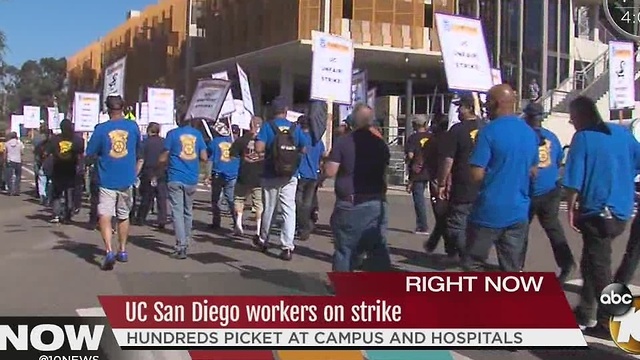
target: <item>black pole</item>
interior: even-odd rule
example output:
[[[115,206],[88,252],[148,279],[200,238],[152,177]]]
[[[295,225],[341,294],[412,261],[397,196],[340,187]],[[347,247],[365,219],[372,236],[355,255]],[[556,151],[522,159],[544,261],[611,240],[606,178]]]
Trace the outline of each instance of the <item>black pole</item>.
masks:
[[[405,112],[406,113],[405,120],[405,142],[413,132],[412,124],[409,119],[413,112],[413,79],[406,79],[406,98],[405,107],[406,105]]]

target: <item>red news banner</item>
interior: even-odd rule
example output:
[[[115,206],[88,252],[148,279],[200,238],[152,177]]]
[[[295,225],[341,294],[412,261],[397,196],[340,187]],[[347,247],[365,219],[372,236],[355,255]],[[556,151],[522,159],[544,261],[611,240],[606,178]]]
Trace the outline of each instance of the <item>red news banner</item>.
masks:
[[[334,273],[330,275],[336,292],[336,296],[319,296],[141,297],[103,296],[100,300],[118,343],[122,348],[225,349],[296,349],[325,348],[340,349],[441,348],[452,349],[468,347],[478,348],[587,347],[555,274],[546,273]]]

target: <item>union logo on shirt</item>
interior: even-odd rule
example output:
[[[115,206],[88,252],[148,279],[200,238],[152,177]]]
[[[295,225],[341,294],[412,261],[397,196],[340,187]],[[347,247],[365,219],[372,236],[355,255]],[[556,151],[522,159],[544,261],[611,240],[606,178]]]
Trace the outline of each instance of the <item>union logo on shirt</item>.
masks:
[[[60,159],[67,160],[71,158],[72,152],[73,143],[71,141],[63,140],[58,143],[58,145],[59,155]]]
[[[109,155],[113,158],[119,159],[124,157],[128,155],[127,143],[129,134],[127,130],[113,130],[108,133],[108,135],[111,141],[111,147]]]
[[[223,142],[218,145],[221,151],[220,160],[223,162],[229,162],[231,161],[230,150],[232,144],[227,142]]]
[[[179,157],[184,160],[190,161],[196,159],[196,136],[188,134],[183,134],[185,135],[181,135],[179,139],[181,144],[181,151]]]
[[[541,168],[546,168],[550,166],[551,166],[551,142],[547,139],[545,139],[543,145],[539,146],[539,163],[538,167]]]
[[[470,137],[473,143],[475,144],[478,132],[478,129],[474,129],[476,130],[472,130],[469,134]]]
[[[424,147],[429,140],[430,140],[429,137],[426,137],[419,140],[420,146],[420,147]]]

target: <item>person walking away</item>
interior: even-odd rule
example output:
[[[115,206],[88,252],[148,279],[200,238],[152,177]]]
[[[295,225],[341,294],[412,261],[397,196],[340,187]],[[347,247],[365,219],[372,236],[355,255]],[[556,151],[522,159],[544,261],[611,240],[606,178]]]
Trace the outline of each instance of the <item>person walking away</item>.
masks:
[[[296,194],[296,215],[298,234],[299,239],[303,241],[308,240],[313,230],[312,215],[313,202],[317,187],[321,161],[325,154],[325,147],[323,142],[319,140],[316,144],[312,144],[310,122],[309,118],[305,115],[299,117],[297,122],[307,139],[307,141],[310,145],[305,153],[301,155],[301,159]]]
[[[52,197],[53,217],[50,223],[70,223],[74,209],[73,198],[76,177],[78,168],[84,165],[83,154],[84,156],[84,141],[82,138],[75,136],[73,126],[70,120],[66,119],[60,122],[61,134],[54,136],[49,143],[48,149],[45,153],[52,156],[52,171],[51,175],[52,189]]]
[[[169,194],[169,198],[176,241],[175,250],[171,255],[172,258],[182,260],[186,259],[189,242],[191,238],[193,219],[193,203],[197,188],[200,172],[200,162],[206,162],[208,159],[206,146],[201,132],[192,127],[189,119],[183,119],[180,123],[178,128],[169,131],[164,142],[164,150],[160,157],[160,164],[167,164],[167,178]]]
[[[559,209],[562,193],[558,180],[564,156],[561,143],[555,134],[549,130],[542,127],[542,123],[544,112],[542,105],[535,103],[529,103],[524,110],[525,120],[535,132],[538,138],[538,144],[539,160],[537,176],[533,182],[531,204],[529,212],[529,225],[536,216],[550,241],[556,263],[560,270],[558,278],[561,284],[564,284],[575,267],[574,257],[566,239],[565,234],[559,219]],[[529,236],[527,236],[522,254],[522,263],[521,267],[524,271]]]
[[[19,140],[16,132],[11,132],[9,139],[6,143],[5,161],[6,167],[6,172],[5,177],[8,184],[8,193],[12,196],[20,196],[20,190],[22,174],[22,158],[24,151],[24,145],[21,140]]]
[[[140,143],[140,133],[136,123],[124,119],[124,101],[120,95],[107,96],[106,103],[110,119],[96,127],[87,145],[86,156],[95,157],[97,162],[99,181],[100,187],[98,209],[100,231],[104,242],[106,253],[101,268],[106,271],[112,270],[116,262],[128,262],[126,247],[129,233],[130,217],[132,206],[132,188],[137,178],[143,164],[142,160],[138,159]],[[115,216],[117,220],[117,232],[119,243],[118,252],[114,253],[112,249],[112,220]]]
[[[40,169],[42,165],[42,156],[45,149],[46,151],[46,143],[49,137],[48,135],[49,131],[45,125],[40,125],[37,132],[34,136],[32,140],[32,144],[34,151],[34,159],[33,166],[35,187],[37,191],[43,186],[41,183],[42,178]],[[38,191],[38,195],[40,195],[39,191]],[[40,151],[36,150],[40,149]]]
[[[155,200],[157,204],[157,228],[164,229],[167,222],[167,208],[168,194],[165,164],[160,164],[160,155],[164,152],[165,146],[165,139],[160,136],[161,126],[155,122],[150,122],[147,128],[147,136],[142,145],[141,157],[144,161],[140,175],[140,205],[137,214],[136,223],[143,226],[152,208]]]
[[[0,191],[7,191],[7,183],[5,175],[6,175],[6,164],[5,160],[6,156],[6,145],[7,137],[5,131],[0,131]]]
[[[458,259],[464,258],[467,245],[467,230],[468,218],[479,192],[479,184],[471,180],[469,159],[474,148],[478,130],[478,119],[475,112],[475,100],[471,94],[462,94],[456,104],[459,122],[452,126],[442,142],[442,163],[439,168],[440,172],[437,177],[438,188],[437,193],[438,199],[447,200],[449,204],[447,218],[447,236],[457,249]]]
[[[468,218],[467,231],[467,248],[463,260],[463,268],[468,271],[481,271],[492,247],[495,243],[500,270],[510,272],[518,272],[521,268],[521,255],[528,230],[528,216],[530,205],[530,193],[531,179],[537,173],[538,157],[538,140],[533,130],[518,116],[513,113],[516,107],[516,97],[511,87],[507,83],[490,88],[487,99],[487,109],[491,122],[480,130],[476,136],[475,147],[469,160],[471,177],[476,186],[480,188],[479,193]]]
[[[211,198],[212,216],[211,229],[219,229],[221,225],[221,215],[220,200],[221,194],[223,195],[232,218],[233,228],[236,229],[236,220],[232,207],[234,203],[234,190],[238,175],[240,163],[240,159],[232,156],[230,151],[233,141],[230,130],[226,124],[219,122],[214,125],[213,130],[216,136],[208,145],[209,160],[212,164],[211,171]]]
[[[244,234],[243,219],[245,204],[247,197],[251,198],[252,207],[255,211],[256,227],[256,236],[260,236],[260,232],[263,210],[262,189],[260,186],[260,178],[262,177],[264,169],[264,161],[255,150],[256,137],[262,127],[263,121],[260,117],[253,117],[250,123],[250,130],[241,137],[234,141],[231,148],[231,157],[240,158],[240,163],[238,177],[234,190],[235,232],[238,236]]]
[[[373,110],[365,104],[357,104],[353,111],[355,126],[353,131],[337,139],[325,164],[325,172],[328,177],[335,177],[335,188],[336,202],[330,220],[334,238],[334,250],[332,272],[352,272],[360,265],[360,255],[364,252],[372,271],[389,271],[391,267],[389,251],[387,245],[387,236],[388,218],[386,198],[387,183],[385,178],[390,159],[390,151],[385,141],[369,130],[374,118]]]
[[[34,168],[36,172],[36,190],[41,205],[46,205],[48,200],[48,193],[47,189],[49,184],[49,179],[44,168],[44,164],[50,154],[48,152],[53,135],[54,134],[47,133],[43,139],[39,139],[37,143],[34,140]]]
[[[300,159],[300,154],[306,152],[305,148],[309,146],[309,139],[297,125],[288,121],[286,117],[288,106],[283,97],[277,97],[272,103],[272,110],[275,118],[262,126],[258,134],[256,144],[256,152],[265,158],[264,169],[262,181],[264,208],[259,236],[254,238],[254,245],[263,252],[267,252],[272,221],[277,208],[281,209],[283,221],[280,235],[281,247],[280,259],[290,262],[295,247],[294,242],[296,222],[296,205],[295,201],[298,178],[298,170]]]
[[[609,315],[598,307],[598,300],[603,290],[612,280],[611,267],[612,241],[622,234],[627,222],[633,214],[634,192],[634,178],[640,154],[640,146],[631,133],[621,126],[605,123],[599,113],[595,102],[589,98],[581,96],[570,102],[570,119],[576,131],[573,137],[568,154],[562,183],[568,194],[568,222],[573,229],[580,232],[583,240],[583,250],[580,265],[583,282],[580,294],[580,303],[575,309],[576,319],[581,328],[600,333],[608,332]]]
[[[424,248],[427,253],[433,253],[439,244],[440,240],[444,238],[444,244],[445,252],[449,259],[456,259],[458,256],[457,246],[447,237],[447,217],[449,204],[447,198],[442,199],[438,197],[437,177],[442,163],[442,158],[441,153],[447,133],[449,122],[448,117],[444,114],[438,114],[433,117],[430,130],[431,136],[424,148],[425,164],[428,170],[429,176],[430,199],[435,218],[435,226],[427,241],[423,244]],[[451,180],[448,177],[447,181]]]
[[[410,135],[405,145],[405,159],[409,172],[409,181],[407,187],[407,191],[411,193],[413,201],[416,218],[416,227],[414,233],[420,235],[429,235],[427,220],[427,209],[425,203],[425,191],[428,190],[429,178],[428,168],[425,165],[424,147],[428,143],[430,136],[427,126],[428,124],[428,118],[424,115],[414,115],[409,118],[417,132]]]

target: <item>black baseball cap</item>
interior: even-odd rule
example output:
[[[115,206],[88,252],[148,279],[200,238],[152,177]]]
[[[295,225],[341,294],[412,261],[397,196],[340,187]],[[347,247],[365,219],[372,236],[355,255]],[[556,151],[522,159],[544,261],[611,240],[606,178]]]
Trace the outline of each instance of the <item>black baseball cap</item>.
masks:
[[[458,96],[458,98],[453,100],[453,104],[457,106],[471,107],[471,108],[475,107],[475,100],[473,96],[469,93],[463,93]]]
[[[527,116],[533,117],[537,116],[541,116],[544,115],[544,109],[542,105],[538,103],[533,102],[529,102],[523,110],[523,113]]]
[[[124,99],[120,95],[114,94],[107,96],[105,103],[107,108],[107,109],[116,111],[124,109],[125,105]]]

